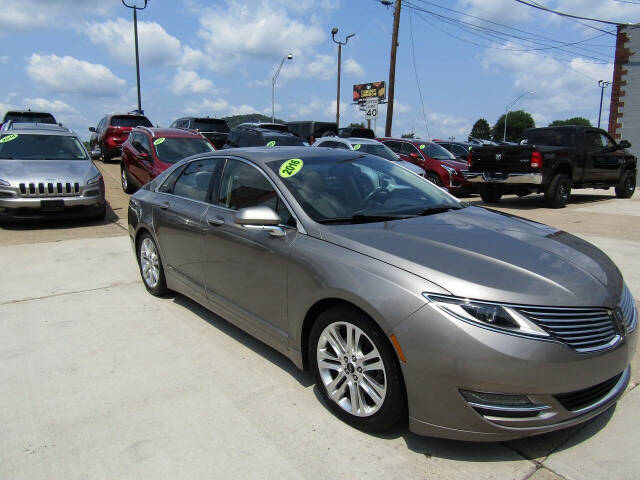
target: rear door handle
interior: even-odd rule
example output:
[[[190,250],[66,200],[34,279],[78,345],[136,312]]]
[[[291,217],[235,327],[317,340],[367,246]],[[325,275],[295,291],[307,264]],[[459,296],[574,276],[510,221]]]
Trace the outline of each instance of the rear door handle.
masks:
[[[212,217],[214,218],[210,218],[206,221],[212,226],[216,226],[215,227],[223,225],[225,222],[225,220],[223,218],[219,217]]]

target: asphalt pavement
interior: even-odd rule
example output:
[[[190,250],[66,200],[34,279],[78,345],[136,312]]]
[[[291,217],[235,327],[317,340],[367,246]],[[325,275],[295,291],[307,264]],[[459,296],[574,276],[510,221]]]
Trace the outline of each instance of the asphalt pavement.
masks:
[[[640,479],[640,388],[639,356],[634,359],[631,383],[618,405],[585,425],[533,438],[505,443],[478,444],[418,437],[401,425],[381,435],[365,434],[342,423],[323,406],[309,373],[299,372],[286,358],[185,297],[176,294],[159,299],[147,294],[141,282],[125,226],[128,196],[120,189],[118,164],[98,165],[104,173],[110,207],[106,221],[0,227],[0,479],[177,479],[212,478],[493,479]],[[630,200],[617,200],[612,191],[576,191],[567,209],[546,210],[541,196],[505,197],[495,209],[546,223],[582,237],[604,250],[618,264],[636,298],[640,298],[640,193]],[[465,200],[482,205],[478,196]]]

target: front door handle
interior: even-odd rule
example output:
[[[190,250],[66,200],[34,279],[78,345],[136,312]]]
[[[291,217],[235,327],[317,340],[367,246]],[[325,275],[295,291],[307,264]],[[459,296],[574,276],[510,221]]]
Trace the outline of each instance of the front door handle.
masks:
[[[225,222],[225,220],[223,218],[219,217],[212,217],[214,218],[210,218],[206,221],[212,226],[216,226],[215,227],[223,225]]]
[[[164,210],[168,209],[170,205],[169,202],[162,202],[158,205],[159,207],[159,208]]]

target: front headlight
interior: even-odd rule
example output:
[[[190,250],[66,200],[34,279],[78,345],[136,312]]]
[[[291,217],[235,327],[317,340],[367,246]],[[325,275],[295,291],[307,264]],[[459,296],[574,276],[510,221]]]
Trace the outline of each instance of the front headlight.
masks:
[[[99,173],[98,174],[91,178],[87,181],[87,185],[93,185],[97,183],[101,180],[103,174]]]
[[[443,164],[439,165],[446,170],[449,174],[454,175],[456,174],[456,169],[447,165]]]
[[[11,186],[9,182],[5,180],[1,179],[0,180],[0,186]]]
[[[531,337],[551,337],[548,333],[508,305],[487,302],[471,301],[467,299],[425,293],[423,294],[430,302],[433,307],[459,320],[481,327],[502,332]]]

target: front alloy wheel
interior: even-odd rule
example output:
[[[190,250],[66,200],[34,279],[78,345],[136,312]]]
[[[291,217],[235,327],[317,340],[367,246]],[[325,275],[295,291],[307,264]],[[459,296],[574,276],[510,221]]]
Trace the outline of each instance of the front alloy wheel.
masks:
[[[138,249],[138,258],[141,275],[146,288],[152,294],[157,296],[161,295],[167,291],[165,278],[161,260],[155,242],[149,233],[145,232],[140,242]]]

